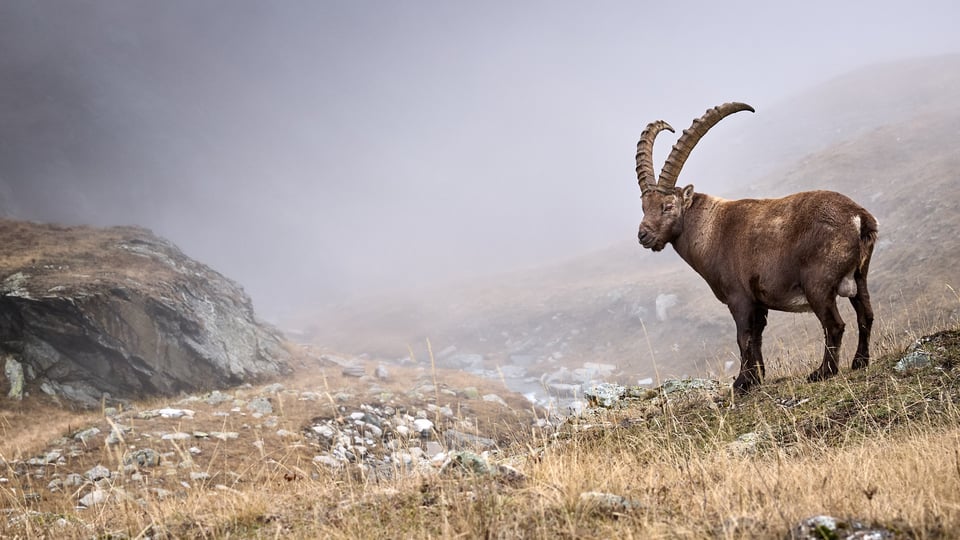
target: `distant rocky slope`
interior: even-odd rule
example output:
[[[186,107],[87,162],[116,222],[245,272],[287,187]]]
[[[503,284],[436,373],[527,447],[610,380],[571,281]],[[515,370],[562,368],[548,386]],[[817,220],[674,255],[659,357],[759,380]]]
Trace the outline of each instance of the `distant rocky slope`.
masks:
[[[119,399],[213,388],[286,373],[290,356],[277,332],[255,321],[251,301],[241,287],[208,267],[185,256],[177,247],[144,229],[132,227],[101,229],[0,220],[0,348],[11,394],[16,398],[24,386],[90,405],[100,402],[102,398]]]

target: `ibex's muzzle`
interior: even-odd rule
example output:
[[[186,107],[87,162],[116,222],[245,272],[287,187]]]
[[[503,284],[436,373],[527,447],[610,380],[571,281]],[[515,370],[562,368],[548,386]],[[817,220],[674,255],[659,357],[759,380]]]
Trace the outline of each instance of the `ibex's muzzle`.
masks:
[[[664,248],[658,241],[657,237],[652,233],[646,230],[641,223],[638,233],[638,238],[639,242],[644,248],[659,251]]]

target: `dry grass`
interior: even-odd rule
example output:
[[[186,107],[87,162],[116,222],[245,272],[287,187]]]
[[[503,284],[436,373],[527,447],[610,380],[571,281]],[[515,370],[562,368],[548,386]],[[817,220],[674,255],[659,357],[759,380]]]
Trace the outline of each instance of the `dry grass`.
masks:
[[[210,472],[210,480],[194,481],[183,495],[161,498],[153,491],[139,491],[125,478],[114,478],[114,487],[124,490],[117,502],[82,510],[75,509],[77,492],[48,493],[45,479],[4,474],[0,503],[9,512],[0,519],[0,536],[15,538],[62,538],[117,537],[476,538],[781,538],[800,518],[823,513],[882,525],[908,538],[950,538],[960,525],[960,332],[943,334],[923,346],[936,356],[937,365],[901,375],[891,368],[898,356],[886,356],[868,369],[812,385],[791,377],[772,381],[745,398],[734,400],[692,394],[669,402],[634,400],[621,409],[596,412],[553,435],[528,429],[531,418],[518,401],[513,409],[468,411],[489,418],[481,430],[498,430],[505,446],[496,459],[508,462],[525,475],[525,480],[409,473],[387,481],[362,474],[358,469],[330,470],[311,462],[316,450],[305,440],[280,440],[271,430],[242,427],[252,419],[219,419],[219,426],[204,424],[206,405],[193,401],[197,420],[162,420],[170,425],[135,423],[137,429],[232,429],[242,432],[238,442],[206,442],[193,470]],[[281,428],[300,429],[307,417],[337,413],[334,402],[303,402],[281,392],[274,401]],[[381,392],[403,392],[423,382],[477,383],[461,374],[431,370],[424,366],[401,369]],[[288,386],[332,392],[351,388],[351,381],[330,370],[287,382]],[[580,493],[599,490],[629,498],[636,507],[612,511],[581,503]],[[72,466],[86,467],[99,462],[116,469],[122,457],[116,449],[92,448]],[[29,429],[8,429],[6,448],[46,448]],[[729,444],[748,431],[761,434],[753,450],[734,451]],[[51,423],[48,433],[60,436],[90,419],[75,417],[73,421]],[[166,487],[175,491],[188,471],[163,472]],[[463,410],[481,405],[438,393],[424,400],[444,399]],[[170,442],[169,450],[186,454],[186,445]],[[239,392],[254,396],[256,387]],[[262,451],[251,443],[262,440]]]
[[[66,290],[81,284],[85,286],[134,283],[141,289],[150,290],[158,284],[173,279],[178,272],[162,259],[136,251],[137,244],[151,244],[150,253],[177,249],[167,245],[165,241],[156,237],[148,230],[136,227],[121,227],[99,228],[84,226],[71,226],[0,219],[0,245],[4,246],[3,256],[0,260],[0,275],[6,280],[18,272],[28,277],[29,289],[36,294],[42,294],[54,287]]]

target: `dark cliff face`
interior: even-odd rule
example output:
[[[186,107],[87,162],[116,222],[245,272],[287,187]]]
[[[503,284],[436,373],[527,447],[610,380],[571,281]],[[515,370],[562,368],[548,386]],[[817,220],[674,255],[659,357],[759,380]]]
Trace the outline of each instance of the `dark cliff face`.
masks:
[[[250,300],[239,286],[213,270],[185,256],[175,246],[144,229],[129,227],[103,229],[59,226],[0,220],[0,352],[22,363],[27,385],[39,386],[42,391],[90,404],[99,402],[105,392],[114,399],[213,388],[285,373],[289,357],[278,333],[256,321]]]

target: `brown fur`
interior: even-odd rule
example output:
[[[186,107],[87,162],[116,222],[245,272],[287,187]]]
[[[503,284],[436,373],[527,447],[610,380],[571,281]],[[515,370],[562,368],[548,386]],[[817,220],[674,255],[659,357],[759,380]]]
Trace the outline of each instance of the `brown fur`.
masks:
[[[645,247],[660,250],[669,242],[686,262],[707,281],[717,298],[728,306],[736,322],[742,369],[733,386],[740,393],[761,382],[765,371],[761,352],[762,336],[768,310],[791,311],[813,311],[822,323],[825,334],[825,352],[821,366],[810,376],[810,380],[820,380],[838,373],[837,356],[845,326],[837,311],[836,298],[845,277],[852,276],[857,289],[850,298],[858,317],[859,342],[853,365],[855,369],[866,367],[869,361],[869,339],[873,316],[867,286],[869,263],[877,233],[877,222],[870,213],[842,194],[828,191],[803,192],[778,199],[749,199],[729,201],[693,192],[692,185],[669,193],[652,190],[643,195],[644,217],[637,237]]]

